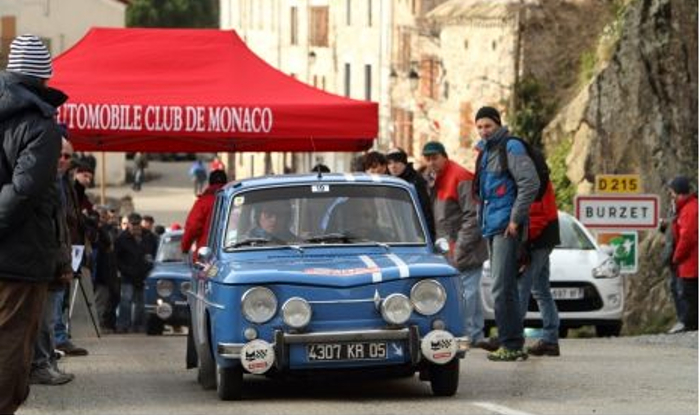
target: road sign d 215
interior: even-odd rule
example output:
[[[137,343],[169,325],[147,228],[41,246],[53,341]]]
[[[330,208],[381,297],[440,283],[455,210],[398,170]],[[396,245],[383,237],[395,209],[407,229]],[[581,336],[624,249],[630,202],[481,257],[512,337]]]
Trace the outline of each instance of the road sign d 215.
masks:
[[[595,193],[628,193],[637,194],[641,192],[641,179],[639,174],[628,174],[614,175],[602,174],[595,176]]]
[[[655,195],[632,195],[624,196],[602,195],[588,195],[586,196],[576,196],[575,201],[575,212],[577,219],[589,228],[636,229],[652,229],[658,227],[659,209],[659,198]]]
[[[608,245],[612,247],[613,252],[612,256],[615,261],[620,267],[620,272],[624,274],[635,273],[638,271],[638,231],[596,231],[597,241],[600,245]]]

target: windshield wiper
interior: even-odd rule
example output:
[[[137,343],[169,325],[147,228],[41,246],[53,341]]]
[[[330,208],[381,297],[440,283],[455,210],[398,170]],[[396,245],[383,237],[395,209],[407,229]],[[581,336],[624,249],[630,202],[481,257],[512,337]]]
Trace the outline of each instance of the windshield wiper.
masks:
[[[315,243],[336,242],[347,243],[351,242],[352,239],[353,238],[343,233],[330,233],[324,234],[315,235],[305,238],[304,241],[308,243]]]
[[[225,247],[225,250],[238,248],[244,246],[252,246],[265,245],[271,242],[272,240],[265,238],[250,237],[252,238],[247,238]]]

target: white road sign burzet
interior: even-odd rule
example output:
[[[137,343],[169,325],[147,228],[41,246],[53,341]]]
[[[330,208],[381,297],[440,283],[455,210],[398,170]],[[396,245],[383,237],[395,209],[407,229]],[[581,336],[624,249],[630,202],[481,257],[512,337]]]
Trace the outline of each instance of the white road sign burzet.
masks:
[[[575,211],[577,219],[589,228],[628,229],[649,229],[658,227],[659,209],[659,199],[657,195],[627,195],[623,196],[605,195],[598,195],[576,196],[575,201]]]

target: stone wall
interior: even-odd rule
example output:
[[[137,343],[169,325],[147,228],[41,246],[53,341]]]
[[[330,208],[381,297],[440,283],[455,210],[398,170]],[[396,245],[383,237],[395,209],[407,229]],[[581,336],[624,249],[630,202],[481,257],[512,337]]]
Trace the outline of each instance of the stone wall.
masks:
[[[589,192],[596,174],[636,173],[641,175],[644,192],[662,195],[662,215],[668,206],[664,184],[677,174],[687,174],[697,181],[698,169],[698,30],[698,3],[684,0],[632,0],[621,21],[620,38],[609,62],[590,83],[554,120],[545,130],[544,139],[549,149],[564,139],[573,139],[573,147],[568,159],[568,177],[578,188],[579,192]],[[658,260],[663,238],[656,232],[645,232],[640,235],[643,239],[640,250],[640,272],[629,276],[624,330],[629,333],[663,329],[675,319],[667,287],[667,274]]]

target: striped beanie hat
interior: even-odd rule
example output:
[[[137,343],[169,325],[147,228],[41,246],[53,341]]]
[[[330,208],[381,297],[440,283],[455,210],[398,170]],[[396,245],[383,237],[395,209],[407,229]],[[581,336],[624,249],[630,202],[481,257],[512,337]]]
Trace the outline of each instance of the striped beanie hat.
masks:
[[[8,59],[7,71],[18,73],[44,79],[49,79],[52,75],[52,67],[51,56],[48,50],[39,37],[29,34],[25,34],[15,38],[10,45],[10,51]]]

